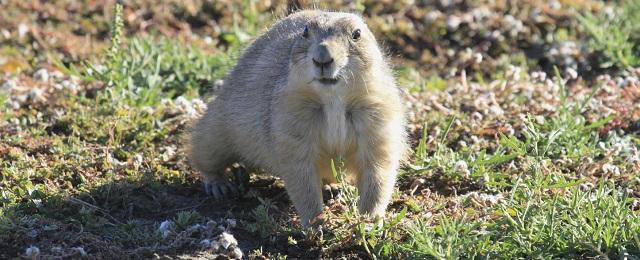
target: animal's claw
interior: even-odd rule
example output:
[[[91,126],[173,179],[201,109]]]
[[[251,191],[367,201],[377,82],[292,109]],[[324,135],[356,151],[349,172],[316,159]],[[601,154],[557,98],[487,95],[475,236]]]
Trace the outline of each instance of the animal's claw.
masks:
[[[204,181],[205,192],[214,197],[215,200],[222,200],[230,198],[237,197],[240,195],[239,191],[235,184],[229,181]]]

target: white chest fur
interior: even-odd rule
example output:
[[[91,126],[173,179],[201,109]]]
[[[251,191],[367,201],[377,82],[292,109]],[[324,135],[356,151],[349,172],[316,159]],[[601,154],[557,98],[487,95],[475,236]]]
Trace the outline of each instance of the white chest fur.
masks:
[[[335,155],[343,155],[346,151],[353,138],[353,134],[350,128],[349,118],[347,116],[347,103],[346,105],[347,88],[341,84],[338,84],[333,86],[323,86],[317,89],[322,103],[324,119],[323,129],[321,129],[321,137],[324,150]]]

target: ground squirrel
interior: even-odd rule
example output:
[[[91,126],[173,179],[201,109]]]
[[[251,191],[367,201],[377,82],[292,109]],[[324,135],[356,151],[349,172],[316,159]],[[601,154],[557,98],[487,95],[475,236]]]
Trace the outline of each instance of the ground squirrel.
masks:
[[[193,166],[201,172],[207,193],[219,198],[237,194],[237,187],[222,173],[231,162],[238,161],[263,169],[283,179],[287,191],[305,227],[322,212],[322,182],[336,182],[331,173],[330,160],[339,156],[344,158],[347,172],[351,173],[360,194],[359,209],[361,213],[379,216],[383,215],[392,193],[400,160],[406,150],[405,120],[400,94],[392,73],[373,35],[361,17],[349,13],[308,10],[297,12],[279,20],[267,31],[255,40],[242,56],[235,67],[226,77],[219,95],[211,102],[202,118],[195,124],[191,138],[190,159]]]

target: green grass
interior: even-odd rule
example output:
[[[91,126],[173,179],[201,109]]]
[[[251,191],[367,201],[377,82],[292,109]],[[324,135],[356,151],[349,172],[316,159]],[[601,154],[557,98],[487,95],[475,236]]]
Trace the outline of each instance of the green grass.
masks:
[[[454,219],[445,215],[436,222],[432,219],[419,219],[407,229],[409,239],[399,246],[401,251],[410,257],[421,258],[425,257],[450,259],[467,258],[546,258],[621,257],[626,254],[636,255],[640,254],[640,241],[638,235],[640,224],[640,218],[630,210],[626,194],[621,194],[611,185],[601,183],[597,189],[583,192],[578,185],[571,185],[562,189],[547,189],[542,187],[534,180],[519,187],[511,192],[511,198],[491,211],[497,218],[487,221],[468,220],[464,218]]]
[[[617,66],[623,68],[633,68],[640,65],[640,44],[639,46],[640,25],[634,21],[640,14],[640,1],[636,0],[623,0],[619,6],[614,6],[611,15],[604,11],[595,15],[588,13],[578,16],[579,21],[591,37],[590,44],[592,48],[604,54],[605,59],[601,60],[601,66],[606,67]]]
[[[142,221],[135,217],[125,221],[119,215],[123,207],[151,214],[161,214],[166,207],[184,207],[177,202],[160,202],[172,196],[167,193],[172,185],[187,188],[188,173],[166,149],[170,147],[178,148],[181,143],[180,135],[174,133],[186,128],[189,110],[199,109],[188,100],[205,93],[216,79],[221,79],[234,61],[221,52],[216,55],[206,54],[199,48],[168,39],[155,40],[150,38],[125,40],[116,34],[112,46],[124,45],[120,48],[110,48],[97,64],[85,68],[67,68],[68,72],[81,76],[89,82],[103,82],[105,87],[94,95],[87,92],[76,95],[61,94],[55,103],[43,110],[25,109],[3,113],[4,119],[13,120],[22,132],[21,136],[1,135],[0,143],[14,148],[0,160],[0,186],[2,193],[0,200],[0,241],[19,241],[29,237],[28,230],[47,232],[46,227],[35,227],[38,222],[62,224],[48,232],[63,231],[67,225],[76,226],[85,232],[103,238],[117,246],[128,248],[134,246],[154,246],[160,238],[156,233],[157,223],[153,221]],[[204,219],[195,211],[178,211],[175,221],[177,229],[181,230]],[[180,96],[187,97],[186,101],[175,100]],[[183,158],[179,149],[177,158]],[[165,206],[156,208],[159,202]],[[10,246],[11,250],[23,250]],[[65,112],[56,111],[63,107]]]

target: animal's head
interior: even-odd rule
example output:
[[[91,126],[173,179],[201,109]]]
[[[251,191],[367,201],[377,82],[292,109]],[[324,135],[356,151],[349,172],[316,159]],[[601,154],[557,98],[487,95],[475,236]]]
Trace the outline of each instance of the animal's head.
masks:
[[[322,87],[343,84],[353,81],[362,80],[364,72],[369,70],[381,57],[375,38],[361,17],[349,13],[323,12],[319,15],[315,16],[299,28],[299,33],[295,36],[298,38],[293,46],[290,64],[292,73],[296,73],[295,77],[312,85]]]

